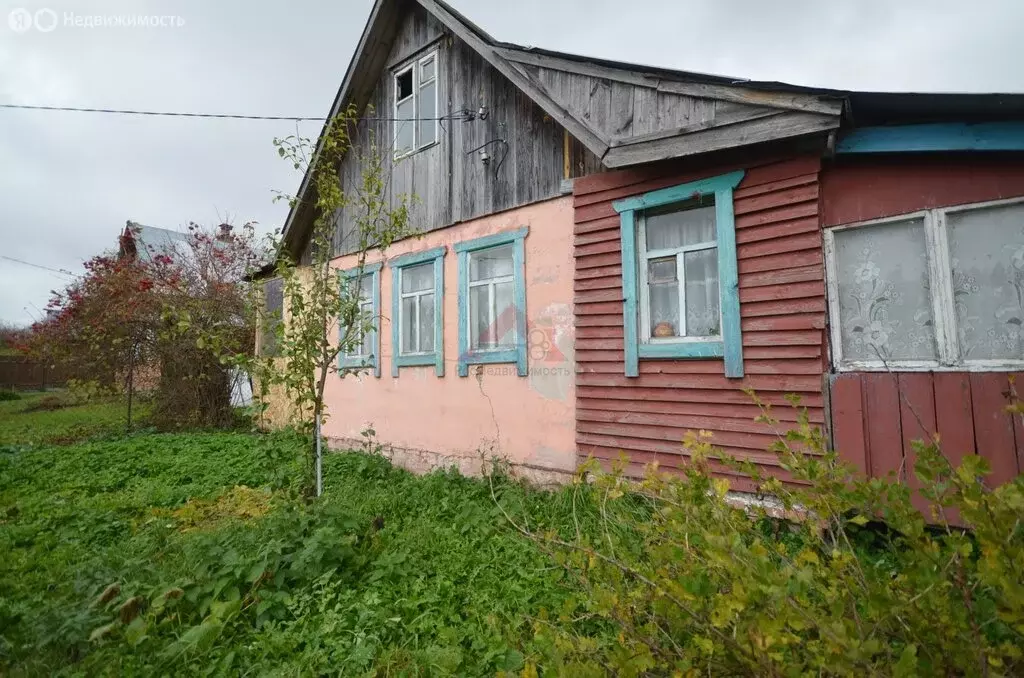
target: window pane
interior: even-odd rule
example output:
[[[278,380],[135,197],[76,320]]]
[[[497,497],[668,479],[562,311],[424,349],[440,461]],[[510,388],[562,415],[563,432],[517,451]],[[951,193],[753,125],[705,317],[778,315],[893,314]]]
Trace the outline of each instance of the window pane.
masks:
[[[430,293],[419,296],[419,351],[424,352],[430,352],[434,351],[434,294]]]
[[[417,352],[419,350],[416,344],[415,338],[416,308],[416,297],[410,297],[401,299],[401,305],[400,309],[401,317],[400,321],[402,338],[401,351],[403,353]]]
[[[435,76],[435,67],[436,61],[432,56],[430,59],[421,63],[421,82],[425,82],[434,78]]]
[[[402,292],[407,293],[425,290],[432,289],[434,285],[433,274],[433,263],[427,263],[412,267],[402,268],[401,273]]]
[[[275,355],[277,351],[277,327],[282,323],[283,309],[283,281],[279,278],[264,282],[264,290],[265,312],[263,320],[263,330],[261,342],[261,355]]]
[[[842,350],[844,360],[910,359],[935,360],[937,352],[930,302],[925,239],[922,218],[907,221],[835,231],[835,240]]]
[[[371,302],[370,309],[372,312],[372,302],[373,280],[372,275],[364,275],[360,282],[360,295],[363,303]]]
[[[686,313],[686,336],[704,337],[721,335],[720,321],[719,290],[717,248],[688,252],[683,255]]]
[[[677,282],[677,260],[675,256],[665,257],[666,258],[653,259],[649,261],[648,274],[650,284],[671,283]]]
[[[512,245],[501,246],[470,253],[470,281],[477,281],[513,275],[513,252]]]
[[[363,334],[361,347],[359,355],[364,356],[369,356],[373,354],[373,348],[375,332],[371,329]],[[360,305],[360,310],[363,324],[377,322],[373,315],[373,307],[372,302],[365,302]]]
[[[413,71],[411,68],[395,76],[395,91],[396,101],[400,101],[412,95],[413,91]]]
[[[515,333],[516,317],[514,303],[514,286],[512,282],[495,284],[495,313],[494,332],[498,345],[504,348],[515,347]]]
[[[396,153],[402,153],[407,152],[413,149],[415,143],[414,139],[415,125],[415,103],[414,98],[410,98],[396,106],[396,111],[395,134],[396,134],[395,145],[395,149]]]
[[[487,285],[470,288],[470,347],[474,350],[492,348],[494,342],[489,305],[489,289]]]
[[[677,277],[677,258],[673,256],[648,261],[648,284],[650,319],[650,336],[657,338],[680,336],[679,309],[679,291]]]
[[[436,98],[437,81],[432,81],[431,83],[421,88],[419,94],[419,147],[435,142],[437,135],[437,122],[433,118],[437,118],[437,105]]]
[[[960,350],[962,359],[1020,359],[1024,358],[1024,243],[1024,205],[1016,204],[947,214],[947,223]]]
[[[670,211],[650,210],[645,213],[646,235],[646,244],[649,251],[671,248],[716,241],[715,209],[713,204],[708,206],[700,206],[687,209]]]

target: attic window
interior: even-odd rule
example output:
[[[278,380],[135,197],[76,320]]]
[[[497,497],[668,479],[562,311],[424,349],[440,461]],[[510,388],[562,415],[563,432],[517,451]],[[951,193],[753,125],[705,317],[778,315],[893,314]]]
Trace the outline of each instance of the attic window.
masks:
[[[438,138],[438,98],[437,78],[438,72],[437,53],[433,52],[394,72],[394,124],[395,156],[399,157],[413,153],[437,142]]]

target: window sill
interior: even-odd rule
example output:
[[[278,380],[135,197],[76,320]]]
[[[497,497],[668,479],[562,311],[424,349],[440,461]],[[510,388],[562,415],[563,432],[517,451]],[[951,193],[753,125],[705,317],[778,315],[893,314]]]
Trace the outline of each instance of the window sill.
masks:
[[[518,376],[527,376],[526,367],[521,358],[521,351],[517,348],[468,352],[461,356],[459,362],[459,370],[460,376],[468,376],[468,366],[475,364],[497,364],[516,363],[519,367]]]
[[[434,366],[437,377],[444,377],[444,364],[438,353],[421,354],[403,355],[394,356],[393,363],[392,376],[396,378],[399,374],[399,368],[406,367],[425,367]]]
[[[1011,372],[1024,371],[1024,361],[1005,361],[993,360],[975,361],[953,365],[947,365],[929,361],[921,361],[893,360],[884,364],[876,361],[854,361],[844,362],[835,369],[837,373],[866,372]]]
[[[377,370],[376,360],[371,356],[367,357],[345,357],[343,356],[339,358],[339,368],[344,369],[351,369],[355,368],[360,369],[374,370],[375,376],[380,377],[379,369]]]
[[[724,343],[720,341],[675,341],[673,342],[645,343],[638,345],[638,354],[640,359],[654,359],[661,358],[665,359],[686,358],[692,359],[709,358],[719,358],[724,357]]]
[[[411,157],[440,144],[440,139],[439,139],[413,150],[408,151],[404,153],[394,155],[394,160],[402,160]]]

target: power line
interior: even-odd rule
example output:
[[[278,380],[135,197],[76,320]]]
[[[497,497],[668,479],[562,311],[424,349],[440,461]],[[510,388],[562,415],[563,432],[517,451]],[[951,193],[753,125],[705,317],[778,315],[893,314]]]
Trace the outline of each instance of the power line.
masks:
[[[30,105],[20,104],[0,104],[0,108],[8,109],[65,112],[93,113],[123,115],[224,119],[247,120],[292,121],[311,121],[324,122],[327,118],[304,116],[278,116],[212,113],[184,112],[120,109]],[[409,118],[365,117],[357,118],[364,121],[391,122],[439,121],[444,120],[472,120],[475,114],[467,109],[455,112],[449,115],[434,117]]]
[[[26,105],[18,104],[0,104],[0,108],[28,110],[74,112],[114,114],[125,115],[154,116],[227,119],[260,120],[295,121],[325,121],[324,117],[288,116],[269,116],[234,114],[199,113],[117,109],[53,106]]]
[[[0,258],[32,267],[75,278],[81,277],[73,273],[64,269],[57,269],[14,258],[6,255],[0,255]]]

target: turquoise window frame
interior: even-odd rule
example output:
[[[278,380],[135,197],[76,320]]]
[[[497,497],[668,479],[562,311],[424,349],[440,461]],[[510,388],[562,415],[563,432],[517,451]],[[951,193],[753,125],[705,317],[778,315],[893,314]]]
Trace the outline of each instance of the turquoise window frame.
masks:
[[[743,179],[745,171],[740,170],[647,193],[613,202],[613,207],[620,216],[624,306],[623,310],[625,347],[625,376],[639,377],[639,359],[723,358],[725,377],[734,378],[744,377],[733,198],[733,190]],[[645,210],[684,202],[713,194],[715,201],[716,229],[722,333],[720,340],[661,343],[641,343],[638,338],[640,317],[639,310],[637,231],[638,216]]]
[[[371,290],[373,307],[373,313],[376,323],[371,344],[375,352],[367,359],[363,357],[349,357],[339,352],[339,369],[362,368],[372,368],[375,377],[381,377],[380,306],[380,273],[382,269],[382,263],[364,264],[361,273],[358,268],[341,271],[339,283],[359,277],[372,276]],[[339,321],[338,336],[340,342],[343,329]]]
[[[518,376],[528,376],[525,270],[525,241],[530,228],[526,226],[517,229],[454,244],[454,250],[458,256],[458,336],[459,342],[458,373],[460,377],[468,377],[470,364],[484,364],[516,363]],[[513,244],[513,279],[516,326],[515,348],[483,351],[470,351],[469,308],[469,275],[470,253],[509,244]]]
[[[405,255],[389,260],[389,266],[392,271],[392,315],[391,330],[392,346],[392,377],[397,378],[401,367],[422,366],[434,365],[436,377],[444,377],[444,323],[443,306],[444,284],[444,260],[447,250],[446,245],[425,251]],[[400,315],[401,309],[401,273],[402,269],[424,264],[432,262],[434,278],[434,344],[435,350],[430,354],[401,355]]]

